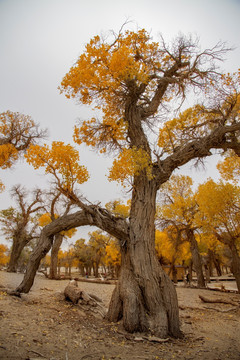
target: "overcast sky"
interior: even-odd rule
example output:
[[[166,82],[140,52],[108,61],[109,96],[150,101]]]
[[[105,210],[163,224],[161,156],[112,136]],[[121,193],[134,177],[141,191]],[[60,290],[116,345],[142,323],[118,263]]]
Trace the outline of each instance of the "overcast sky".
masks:
[[[150,32],[156,41],[160,32],[169,41],[181,32],[185,34],[193,33],[199,36],[202,48],[212,47],[219,41],[225,41],[236,48],[233,52],[229,53],[226,60],[222,65],[223,70],[232,72],[238,70],[240,55],[240,0],[123,0],[119,1],[105,0],[0,0],[0,112],[8,110],[19,112],[29,115],[44,128],[49,128],[49,136],[48,141],[59,140],[67,143],[72,142],[73,127],[77,118],[87,118],[91,115],[90,110],[85,107],[77,105],[72,101],[59,94],[58,88],[62,78],[69,70],[83,50],[90,38],[97,34],[106,33],[110,30],[118,31],[126,19],[132,20],[131,29],[144,28]],[[91,180],[83,187],[83,191],[91,201],[101,201],[104,205],[107,201],[122,197],[121,188],[112,183],[106,181],[107,168],[111,165],[110,159],[101,158],[96,154],[81,147],[80,156],[83,163],[87,166],[91,175]],[[46,187],[46,177],[34,170],[23,162],[19,162],[12,170],[0,171],[0,177],[6,186],[5,192],[0,195],[0,210],[13,205],[8,193],[10,188],[17,183],[24,185],[31,190],[35,185]],[[217,176],[217,172],[213,168],[211,163],[205,172],[187,171],[198,183],[210,176]]]

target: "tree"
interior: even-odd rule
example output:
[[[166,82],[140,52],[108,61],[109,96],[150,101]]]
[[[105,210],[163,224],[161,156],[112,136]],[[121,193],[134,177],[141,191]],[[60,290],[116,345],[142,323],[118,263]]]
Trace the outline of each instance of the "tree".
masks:
[[[203,213],[206,219],[206,226],[211,229],[217,239],[221,242],[229,247],[232,257],[232,271],[237,283],[239,293],[240,291],[240,258],[239,254],[240,238],[240,216],[239,212],[240,206],[240,187],[229,183],[225,183],[221,182],[217,183],[210,179],[206,183],[199,186],[197,194],[197,199],[200,211]]]
[[[74,255],[75,257],[78,261],[78,265],[82,276],[85,276],[85,274],[91,274],[92,262],[91,257],[90,250],[88,246],[85,242],[85,239],[81,238],[82,239],[77,240],[74,245]]]
[[[0,244],[0,269],[5,266],[6,266],[9,260],[9,256],[7,255],[8,249],[6,245],[2,244]]]
[[[186,241],[182,236],[182,230],[177,226],[170,226],[166,228],[161,233],[158,229],[156,232],[156,236],[155,245],[158,257],[162,262],[166,264],[170,264],[168,275],[172,274],[173,283],[177,283],[177,273],[176,266],[185,263],[189,259],[190,253],[189,245]]]
[[[74,264],[76,264],[75,253],[74,255],[74,250],[71,246],[69,249],[63,252],[61,261],[63,266],[65,266],[65,275],[71,277],[71,269]]]
[[[17,204],[17,208],[15,209],[12,207],[8,209],[0,211],[0,222],[3,224],[2,231],[6,236],[7,234],[8,239],[12,240],[12,245],[10,258],[8,266],[8,272],[16,272],[18,265],[18,261],[22,251],[27,244],[39,235],[36,232],[38,225],[36,219],[33,215],[35,214],[43,208],[42,201],[42,191],[39,189],[35,189],[32,193],[32,200],[29,201],[27,198],[28,194],[27,190],[19,185],[12,187],[11,194]]]
[[[106,251],[105,262],[109,269],[110,273],[112,277],[116,277],[118,278],[120,270],[121,264],[121,255],[120,250],[119,243],[117,240],[117,239],[111,237],[107,245],[106,246]]]
[[[28,147],[32,144],[35,144],[37,139],[40,139],[46,136],[46,130],[39,130],[39,126],[34,122],[30,116],[24,115],[17,112],[8,111],[0,113],[0,167],[3,169],[10,168],[16,161],[21,153],[25,152]],[[1,182],[0,185],[0,189],[3,190],[4,186]]]
[[[103,234],[101,231],[98,230],[91,233],[89,233],[90,239],[89,237],[88,246],[90,247],[91,251],[91,255],[93,266],[94,274],[96,278],[97,278],[99,274],[98,273],[99,267],[104,258],[106,254],[106,252],[105,248],[109,241],[109,237]]]
[[[178,247],[184,240],[183,237],[183,233],[185,233],[185,241],[187,240],[190,244],[190,248],[192,256],[193,265],[197,275],[197,283],[198,287],[205,287],[205,283],[202,266],[202,262],[195,234],[196,230],[202,225],[197,224],[195,217],[198,211],[198,206],[191,187],[192,185],[192,180],[190,177],[181,175],[172,175],[169,181],[163,185],[160,200],[159,210],[157,213],[157,218],[162,225],[169,228],[170,224],[174,228],[176,241],[175,240],[176,251]]]
[[[75,213],[60,218],[43,228],[39,244],[31,258],[23,282],[15,289],[20,292],[27,292],[31,288],[40,259],[50,246],[52,236],[62,230],[85,225],[94,225],[118,239],[120,243],[122,264],[121,273],[108,310],[108,319],[115,322],[122,318],[125,329],[130,332],[139,331],[146,331],[161,337],[180,336],[178,305],[174,286],[159,264],[155,250],[155,226],[156,196],[163,183],[169,179],[173,171],[193,159],[202,159],[212,154],[211,149],[230,149],[239,150],[238,133],[240,125],[234,113],[239,106],[233,102],[239,93],[233,91],[230,85],[221,86],[227,81],[216,72],[215,62],[225,54],[226,50],[221,44],[202,52],[195,41],[181,36],[175,40],[172,46],[168,47],[162,38],[159,43],[153,41],[145,30],[121,32],[107,41],[96,36],[87,44],[84,52],[62,80],[61,91],[81,103],[95,106],[101,119],[94,118],[80,123],[75,127],[74,138],[79,145],[83,143],[103,152],[114,152],[117,157],[110,172],[110,179],[125,183],[131,184],[131,202],[129,218],[116,215],[99,205],[90,204],[81,197],[68,181],[61,182],[67,177],[70,181],[69,162],[57,163],[58,155],[50,159],[44,147],[34,153],[34,146],[28,153],[27,158],[36,168],[43,166],[48,173],[52,173],[64,194],[81,209]],[[180,105],[191,88],[204,92],[204,99],[214,98],[218,103],[209,105],[197,105],[179,115],[173,122],[167,121],[163,125],[163,120],[171,116],[168,106]],[[77,188],[77,180],[74,172],[73,179]]]

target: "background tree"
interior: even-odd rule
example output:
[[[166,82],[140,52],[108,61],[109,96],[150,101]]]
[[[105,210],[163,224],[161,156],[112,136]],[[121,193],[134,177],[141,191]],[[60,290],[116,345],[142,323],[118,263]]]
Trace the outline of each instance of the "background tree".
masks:
[[[0,167],[3,169],[10,168],[16,161],[18,159],[19,155],[26,151],[30,144],[35,144],[37,140],[42,138],[46,136],[46,130],[40,130],[38,125],[34,122],[30,116],[24,115],[17,112],[5,111],[7,112],[0,113]],[[0,181],[0,190],[3,190],[4,186]]]
[[[209,276],[209,281],[211,276],[214,276],[213,269],[215,267],[217,275],[220,276],[222,275],[222,271],[221,267],[224,263],[223,250],[224,252],[224,245],[217,240],[216,237],[211,230],[209,231],[205,231],[204,226],[199,236],[199,240],[200,246],[205,254],[204,265],[207,271]]]
[[[90,247],[85,243],[85,239],[81,238],[82,239],[77,240],[74,245],[74,254],[78,261],[78,265],[80,270],[81,275],[83,276],[88,275],[86,276],[91,275],[91,270],[93,266],[92,259],[91,255],[92,255]]]
[[[110,239],[107,244],[105,249],[106,253],[105,258],[105,262],[107,266],[110,273],[111,277],[116,278],[120,277],[119,276],[121,263],[121,255],[120,250],[119,243],[116,238],[110,237]]]
[[[97,278],[99,276],[99,272],[98,274],[100,264],[104,265],[103,264],[104,257],[106,256],[106,247],[110,240],[108,236],[104,235],[101,231],[97,230],[90,233],[89,234],[90,237],[88,242],[88,246],[90,247],[92,263],[93,263],[94,276]]]
[[[77,266],[77,261],[76,263],[75,255],[73,247],[70,247],[70,248],[62,253],[62,260],[61,258],[62,266],[66,267],[65,268],[65,276],[67,276],[71,278],[72,271],[72,267],[75,266]]]
[[[173,236],[176,248],[176,255],[180,245],[184,240],[190,242],[190,247],[194,269],[197,275],[197,283],[198,287],[205,287],[205,282],[203,272],[201,256],[199,250],[198,243],[196,239],[195,233],[198,228],[201,227],[201,222],[197,223],[195,218],[199,208],[192,190],[192,180],[190,177],[181,175],[173,175],[168,182],[165,183],[162,187],[161,195],[159,198],[160,201],[157,214],[158,223],[162,223],[160,225],[169,229],[169,227],[173,228],[171,232]],[[186,237],[182,237],[184,233]]]
[[[229,247],[232,258],[232,271],[237,283],[238,290],[240,293],[240,259],[239,255],[240,237],[240,189],[238,186],[222,182],[216,183],[211,179],[199,186],[197,194],[197,201],[199,205],[199,208],[206,218],[207,226],[214,234],[218,240]]]
[[[227,51],[221,44],[201,52],[196,41],[191,38],[179,37],[168,47],[162,38],[159,43],[153,41],[145,30],[119,32],[107,41],[96,36],[86,45],[85,50],[62,80],[61,91],[83,104],[92,105],[100,111],[101,119],[93,118],[88,121],[83,121],[75,127],[74,138],[78,144],[85,144],[103,152],[113,151],[119,156],[114,160],[109,179],[131,184],[131,204],[129,217],[125,219],[112,213],[98,205],[90,204],[77,194],[71,183],[77,184],[76,167],[71,167],[73,178],[69,172],[69,162],[73,163],[66,152],[62,162],[58,161],[61,149],[54,153],[45,152],[46,146],[35,151],[33,146],[28,153],[28,159],[36,168],[43,166],[47,172],[53,175],[64,193],[81,209],[74,214],[70,214],[56,220],[42,230],[40,242],[30,260],[23,282],[18,286],[17,291],[26,293],[30,289],[40,260],[51,245],[51,237],[58,232],[73,227],[87,225],[94,225],[118,239],[120,243],[122,264],[120,276],[109,307],[108,319],[115,322],[122,318],[126,331],[146,331],[161,337],[172,336],[180,336],[178,307],[176,292],[174,286],[159,264],[155,250],[155,216],[157,192],[170,177],[174,170],[194,159],[204,158],[213,154],[210,150],[219,149],[239,151],[239,135],[240,124],[238,120],[239,104],[235,101],[240,96],[237,88],[232,85],[237,83],[217,74],[215,64]],[[171,115],[169,109],[170,105],[178,107],[192,88],[199,91],[203,90],[204,99],[212,99],[212,103],[196,105],[185,111],[173,120],[168,120]],[[165,123],[159,119],[166,119]]]
[[[7,246],[3,244],[0,244],[0,270],[1,268],[6,266],[9,260],[9,258],[8,254],[9,250]]]
[[[186,241],[182,235],[182,230],[177,227],[172,225],[166,228],[161,233],[158,229],[156,232],[156,236],[155,245],[158,257],[160,261],[164,265],[170,265],[169,272],[168,270],[168,275],[172,274],[173,283],[177,283],[177,272],[176,265],[181,265],[186,264],[190,257],[191,258],[189,245]]]
[[[17,208],[11,208],[4,210],[0,211],[0,221],[2,225],[2,232],[6,235],[8,239],[12,240],[12,245],[10,258],[8,266],[8,272],[17,272],[18,263],[21,253],[23,249],[30,241],[39,236],[37,232],[38,224],[37,219],[33,216],[43,209],[42,198],[43,192],[39,189],[35,189],[32,193],[32,200],[28,200],[28,191],[23,187],[17,185],[12,188],[11,194],[17,204]]]

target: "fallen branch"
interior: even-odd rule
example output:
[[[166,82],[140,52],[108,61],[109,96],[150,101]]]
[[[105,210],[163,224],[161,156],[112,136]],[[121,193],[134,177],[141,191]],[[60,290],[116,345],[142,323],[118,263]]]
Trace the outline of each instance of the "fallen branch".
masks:
[[[231,312],[232,311],[236,311],[237,309],[237,307],[234,307],[227,309],[222,310],[217,308],[204,306],[205,309],[213,310],[223,313]]]
[[[140,337],[136,337],[132,340],[137,341],[142,341],[146,340],[150,342],[164,343],[169,341],[169,338],[164,339],[153,336],[148,337],[146,336],[142,336]]]
[[[239,303],[236,302],[231,300],[226,300],[221,298],[217,298],[213,299],[207,298],[201,295],[199,295],[199,297],[203,302],[208,303],[219,303],[228,304],[236,306],[239,306]]]
[[[44,355],[36,351],[32,350],[28,350],[28,352],[31,352],[42,357],[42,358],[46,358]]]

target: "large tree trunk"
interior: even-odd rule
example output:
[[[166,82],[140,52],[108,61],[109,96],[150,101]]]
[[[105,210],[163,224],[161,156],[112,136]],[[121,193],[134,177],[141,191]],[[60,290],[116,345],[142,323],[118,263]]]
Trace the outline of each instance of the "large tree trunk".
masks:
[[[135,182],[134,186],[138,190],[133,192],[130,219],[130,234],[129,239],[122,248],[122,267],[118,283],[112,297],[108,313],[108,319],[115,322],[122,318],[125,329],[130,332],[145,331],[164,338],[170,335],[177,337],[181,336],[179,324],[178,302],[175,288],[172,282],[163,270],[158,262],[155,250],[155,225],[154,227],[156,189],[152,182],[148,181],[146,176],[145,181]]]
[[[18,236],[13,238],[13,243],[10,257],[9,264],[7,270],[9,272],[17,272],[18,263],[23,249],[26,245],[27,243],[25,240]]]
[[[53,239],[53,235],[48,237],[42,231],[39,242],[37,246],[30,257],[24,278],[20,285],[17,287],[16,292],[23,293],[28,293],[32,286],[34,281],[35,276],[40,264],[41,259],[45,256],[50,249],[52,245]]]
[[[187,229],[187,234],[188,240],[190,243],[190,249],[192,256],[193,265],[197,275],[197,286],[201,288],[206,287],[203,273],[201,257],[199,253],[198,244],[196,240],[194,235],[194,231],[191,229]]]
[[[236,280],[238,291],[240,294],[240,259],[236,245],[233,241],[232,243],[229,244],[229,247],[231,251],[232,257],[232,264],[231,262],[232,267],[232,271],[234,276]]]
[[[209,257],[213,263],[217,273],[217,276],[221,276],[222,274],[222,273],[219,257],[215,252],[215,251],[208,249],[208,253]],[[213,276],[213,273],[209,274],[212,276]]]
[[[57,271],[58,257],[58,253],[62,243],[63,239],[63,235],[59,233],[55,235],[53,245],[52,244],[51,256],[50,271],[49,278],[52,279],[58,279],[59,277]]]

